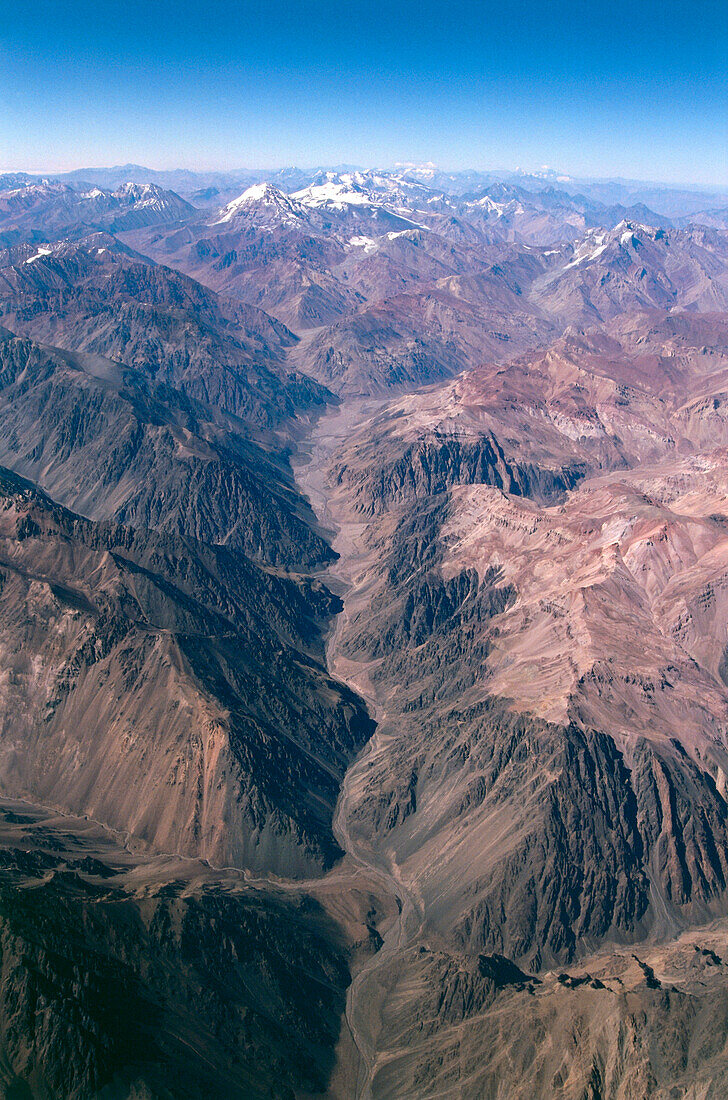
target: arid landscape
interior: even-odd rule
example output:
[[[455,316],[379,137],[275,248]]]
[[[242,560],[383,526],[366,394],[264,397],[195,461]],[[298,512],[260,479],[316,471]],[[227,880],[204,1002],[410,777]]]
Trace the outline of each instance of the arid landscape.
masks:
[[[7,1100],[175,1100],[181,1098],[544,1100],[720,1100],[728,1081],[728,193],[520,173],[443,172],[432,167],[239,174],[156,173],[134,167],[44,176],[0,175],[0,1087]]]

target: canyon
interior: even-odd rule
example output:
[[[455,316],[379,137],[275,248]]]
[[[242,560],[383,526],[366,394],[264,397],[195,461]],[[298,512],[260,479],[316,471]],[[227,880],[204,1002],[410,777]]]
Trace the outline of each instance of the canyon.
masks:
[[[406,171],[325,173],[247,182],[215,207],[151,183],[11,181],[0,194],[0,1082],[8,1098],[272,1097],[402,1097],[704,1100],[725,1095],[728,1073],[728,239],[720,219],[510,182],[471,187]]]

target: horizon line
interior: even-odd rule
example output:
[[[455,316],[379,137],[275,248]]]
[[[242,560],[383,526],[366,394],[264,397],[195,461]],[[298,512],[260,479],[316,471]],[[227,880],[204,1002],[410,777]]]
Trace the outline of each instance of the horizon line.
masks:
[[[192,168],[180,165],[161,168],[133,161],[108,165],[79,165],[74,167],[25,169],[10,167],[0,167],[0,174],[39,177],[63,176],[81,172],[111,172],[126,168],[161,174],[179,172],[195,175],[212,174],[231,176],[242,173],[279,172],[287,169],[305,172],[316,171],[331,171],[390,172],[395,170],[426,169],[457,175],[473,172],[484,174],[505,174],[545,179],[552,178],[553,182],[620,183],[660,186],[671,189],[688,188],[700,191],[728,190],[728,180],[712,183],[700,183],[689,180],[646,179],[619,175],[579,175],[545,166],[533,169],[501,167],[476,167],[472,165],[456,168],[436,164],[432,162],[396,162],[389,164],[371,164],[367,166],[345,162],[329,164],[321,163],[309,165],[281,162],[275,165],[239,166],[235,168],[209,167]]]

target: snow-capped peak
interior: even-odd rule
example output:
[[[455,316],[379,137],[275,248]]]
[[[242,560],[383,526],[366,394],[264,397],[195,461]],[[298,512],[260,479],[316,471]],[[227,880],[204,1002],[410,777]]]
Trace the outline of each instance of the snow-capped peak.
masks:
[[[292,198],[306,206],[314,208],[324,206],[343,211],[349,205],[372,205],[377,203],[377,197],[364,186],[364,179],[360,173],[337,175],[333,173],[326,173],[327,178],[319,183],[313,183],[307,187],[293,194]]]
[[[400,173],[394,174],[388,171],[371,170],[364,172],[320,172],[309,185],[291,196],[310,208],[325,207],[331,210],[344,211],[347,207],[358,206],[386,207],[393,210],[411,209],[412,198],[426,203],[430,197],[430,191],[419,182],[407,179]]]
[[[564,270],[592,262],[600,257],[609,249],[609,256],[613,255],[624,249],[638,249],[646,237],[654,241],[664,235],[664,231],[624,220],[622,220],[612,229],[608,231],[593,229],[589,231],[581,242],[576,245],[571,261],[565,265]]]
[[[226,205],[212,224],[219,224],[231,221],[239,214],[249,212],[257,207],[263,207],[275,212],[285,220],[293,222],[299,215],[298,204],[281,191],[269,183],[263,182],[253,185]]]
[[[521,214],[525,211],[522,205],[515,197],[504,202],[497,202],[490,195],[486,194],[480,198],[465,204],[470,208],[480,208],[493,215],[497,218],[501,218],[511,214]]]

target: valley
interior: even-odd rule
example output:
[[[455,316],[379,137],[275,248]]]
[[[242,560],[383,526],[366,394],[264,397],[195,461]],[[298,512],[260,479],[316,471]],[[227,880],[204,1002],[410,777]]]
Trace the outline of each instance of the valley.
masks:
[[[552,839],[551,865],[544,864],[541,880],[528,883],[528,894],[545,890],[543,904],[552,923],[554,902],[547,895],[566,872],[565,856],[584,889],[594,890],[589,899],[563,896],[555,911],[564,906],[569,914],[569,937],[545,924],[536,933],[529,924],[510,941],[503,938],[508,912],[520,913],[523,902],[507,895],[495,938],[472,943],[472,916],[461,916],[462,900],[482,888],[482,875],[490,863],[495,878],[513,875],[511,850],[522,840],[524,824],[515,805],[509,810],[508,799],[522,801],[527,790],[526,814],[534,814],[544,790],[567,781],[565,813],[575,814],[580,803],[594,816],[607,788],[595,790],[593,769],[603,785],[613,781],[606,777],[621,768],[621,785],[645,767],[655,769],[655,778],[672,786],[676,779],[665,764],[648,763],[640,739],[658,737],[660,703],[646,683],[647,674],[654,680],[657,668],[671,667],[676,678],[689,681],[690,673],[669,662],[682,660],[678,654],[655,654],[655,672],[637,672],[647,656],[642,651],[648,630],[633,623],[636,598],[622,579],[619,583],[632,605],[619,612],[617,605],[605,613],[614,621],[572,628],[565,622],[567,648],[579,637],[581,655],[590,664],[575,668],[567,649],[562,656],[550,635],[534,624],[533,610],[519,612],[530,628],[526,660],[540,662],[540,675],[511,657],[504,665],[497,651],[507,642],[507,628],[499,627],[494,657],[487,647],[483,655],[496,666],[483,694],[468,677],[463,681],[458,648],[456,657],[458,702],[457,723],[468,731],[469,742],[456,742],[459,768],[444,763],[445,785],[428,792],[428,782],[443,783],[443,761],[454,755],[451,735],[436,749],[439,732],[428,716],[435,699],[448,699],[447,679],[439,669],[447,660],[446,642],[438,643],[435,670],[431,671],[428,635],[447,633],[449,617],[463,630],[462,602],[474,597],[472,582],[449,598],[455,605],[445,609],[438,628],[428,624],[417,638],[417,660],[408,664],[400,655],[400,646],[408,642],[399,633],[389,642],[385,625],[401,616],[390,561],[382,555],[385,547],[397,543],[397,524],[409,525],[406,519],[363,504],[358,487],[353,495],[338,471],[353,452],[370,468],[371,456],[359,438],[372,441],[386,410],[380,403],[363,402],[326,415],[314,428],[307,464],[296,467],[297,479],[327,533],[334,532],[331,544],[341,558],[327,570],[327,581],[343,597],[343,608],[326,646],[330,671],[364,698],[377,724],[376,732],[343,780],[334,826],[338,841],[355,865],[365,867],[398,906],[399,918],[385,931],[379,950],[356,973],[347,997],[346,1022],[357,1053],[353,1060],[345,1040],[340,1057],[347,1069],[346,1084],[333,1079],[332,1096],[349,1095],[352,1065],[356,1065],[356,1096],[369,1098],[408,1095],[464,1096],[532,1096],[534,1087],[546,1094],[581,1097],[591,1082],[597,1095],[671,1095],[667,1082],[675,1071],[665,1050],[656,1064],[651,1024],[636,1026],[637,1017],[649,1018],[657,990],[670,989],[672,1018],[687,1010],[690,1019],[707,986],[693,969],[693,959],[707,960],[706,967],[718,966],[712,955],[725,944],[726,924],[720,916],[724,902],[707,899],[692,910],[698,883],[688,885],[690,840],[681,841],[682,855],[668,853],[668,836],[654,837],[655,855],[649,855],[647,834],[640,840],[629,831],[636,827],[624,820],[621,840],[612,832],[625,792],[615,787],[604,821],[605,834],[592,836],[593,852],[570,849],[560,823]],[[648,572],[647,589],[655,599],[656,576],[665,566],[646,562],[655,532],[666,532],[669,544],[684,537],[670,532],[669,523],[696,524],[687,568],[695,570],[696,533],[717,500],[711,484],[704,501],[690,499],[690,520],[682,513],[669,486],[682,479],[680,460],[674,471],[648,465],[625,471],[620,463],[618,487],[603,475],[581,482],[570,494],[571,506],[582,509],[578,541],[583,546],[585,525],[593,524],[601,538],[596,554],[603,559],[613,537],[630,538],[625,565]],[[425,545],[429,536],[437,539],[438,508],[446,521],[442,536],[449,548],[440,567],[445,580],[463,577],[463,551],[468,568],[477,567],[483,586],[490,570],[503,572],[503,565],[480,567],[471,546],[478,538],[499,561],[508,562],[506,575],[514,569],[513,543],[502,544],[495,532],[513,527],[519,542],[537,532],[536,515],[564,515],[564,504],[536,509],[525,496],[516,509],[518,497],[478,484],[452,488],[445,502],[442,491],[434,494],[437,504],[423,511],[416,544],[407,541],[402,548],[417,572],[428,573],[431,565]],[[699,768],[691,782],[707,782],[706,794],[712,805],[699,813],[713,817],[709,829],[714,838],[726,816],[722,794],[717,800],[710,792],[724,783],[723,731],[728,713],[717,697],[710,702],[711,677],[698,688],[701,704],[712,714],[724,715],[709,742],[696,752]],[[540,760],[548,771],[530,777],[524,756],[513,778],[482,771],[479,758],[470,765],[479,738],[497,742],[505,734],[515,741],[494,751],[519,754],[518,742],[526,736],[529,757]],[[559,597],[549,596],[543,572],[539,571],[538,602],[548,615],[569,616],[569,601],[589,587],[609,582],[596,575],[587,581],[577,566],[572,582],[557,558],[553,563],[561,587]],[[616,856],[615,843],[627,846],[617,858],[620,878],[631,860],[646,860],[630,886],[598,878],[589,886],[590,868]],[[635,791],[635,812],[655,821],[674,812],[695,814],[696,794],[691,795],[690,811],[679,809],[677,785],[669,809],[664,802],[653,811],[645,806],[646,789]],[[601,673],[592,703],[604,711],[605,718],[578,702],[580,692],[587,690],[590,669],[597,668],[600,647],[611,667],[607,681]],[[601,928],[586,924],[581,942],[572,936],[580,911],[592,922],[600,902],[611,897],[626,909],[603,914]],[[717,969],[711,975],[711,1008],[725,1018],[728,1007],[728,985]],[[703,1068],[706,1080],[721,1080],[723,1039],[715,1031],[713,1053]],[[554,1027],[575,1027],[578,1019],[579,1043],[557,1053],[553,1039]],[[681,1057],[691,1086],[684,1095],[703,1095],[694,1081],[701,1076],[687,1047]],[[425,714],[429,720],[420,750],[411,713],[422,723],[423,686],[428,686]],[[506,620],[512,596],[489,601],[487,614]],[[622,765],[606,740],[591,730],[605,722],[626,760]],[[714,565],[694,578],[699,593],[709,577],[726,575],[706,545]],[[611,514],[621,492],[627,493],[626,507],[639,513],[615,520]],[[490,784],[495,783],[494,807],[481,823],[478,803],[487,797]],[[630,1051],[614,1061],[615,1033],[630,1035]],[[641,638],[640,651],[631,652],[614,638],[621,630],[623,638]],[[615,692],[630,692],[629,683],[638,684],[638,696],[616,706]],[[371,624],[379,642],[356,638],[362,623]],[[614,658],[625,661],[624,686],[616,687]],[[487,1062],[485,1043],[492,1042],[504,1061]],[[627,724],[616,738],[612,725],[623,707]],[[564,543],[564,554],[574,557],[574,544],[560,533],[554,541]],[[548,1017],[549,1045],[539,1048],[539,1033]],[[722,521],[711,511],[711,520],[719,523],[716,546],[725,545]],[[651,693],[641,732],[639,721],[645,690]],[[436,1004],[426,1007],[428,990],[443,990]],[[692,916],[680,915],[680,906],[686,903],[702,925],[698,929]],[[517,1065],[518,1049],[535,1050],[539,1051]],[[689,712],[687,700],[677,705],[684,725]],[[661,513],[654,494],[662,494],[670,504]],[[585,842],[585,820],[577,826],[580,846]],[[543,635],[543,652],[535,650],[534,633]],[[672,551],[671,582],[680,588]],[[468,654],[481,653],[468,633]],[[671,726],[676,712],[673,702],[664,720]],[[437,708],[438,725],[445,720],[449,708]],[[698,778],[715,752],[706,779]],[[488,910],[478,910],[475,924],[481,924]],[[510,1028],[507,1047],[501,1035],[503,1026]],[[528,951],[534,941],[541,945],[536,956]],[[472,1068],[484,1062],[491,1067],[479,1073]],[[680,744],[687,745],[687,730],[683,724]],[[487,535],[477,534],[483,521],[489,526]],[[446,1012],[441,996],[454,998]],[[706,728],[706,717],[700,716],[695,727]],[[518,577],[518,591],[525,597],[523,578]],[[725,882],[725,872],[714,867],[720,882]],[[387,598],[380,600],[384,574]],[[696,864],[715,857],[696,855]],[[413,607],[422,606],[423,587]],[[660,623],[660,631],[670,636],[670,627]],[[329,469],[328,488],[320,471]],[[673,875],[679,863],[681,886]],[[419,853],[420,835],[424,835],[424,852]],[[509,890],[522,890],[517,878]],[[490,1091],[494,1081],[509,1082]],[[635,488],[649,485],[647,496]],[[684,758],[676,766],[685,769],[689,763]],[[614,565],[606,558],[607,577]],[[576,728],[584,722],[587,728],[579,735]],[[599,951],[594,949],[599,938],[605,944]],[[574,767],[578,772],[567,779],[568,769]],[[426,391],[419,400],[427,402],[431,395]],[[478,812],[471,821],[466,815],[474,809]],[[476,841],[477,857],[473,860],[472,844]],[[715,859],[726,844],[718,843]],[[711,661],[721,661],[717,648]],[[535,562],[533,549],[524,551]],[[704,666],[707,656],[703,650],[700,660]],[[533,719],[542,714],[545,725]],[[662,683],[663,691],[676,685]],[[647,507],[644,520],[638,511]],[[524,970],[509,961],[514,957]],[[450,789],[460,805],[451,801]],[[683,591],[679,608],[685,608]],[[412,502],[406,500],[405,516]],[[438,395],[437,409],[444,408]],[[587,574],[596,568],[589,562]],[[431,608],[437,622],[437,606]],[[463,535],[468,542],[461,551]],[[471,776],[465,784],[463,771]]]
[[[157,184],[12,180],[0,194],[0,853],[0,1083],[7,1097],[118,1100],[223,1096],[376,1100],[424,1097],[703,1100],[724,1095],[728,1073],[728,241],[719,218],[660,213],[625,189],[610,203],[544,181],[459,179],[401,171],[291,173],[200,205]]]

